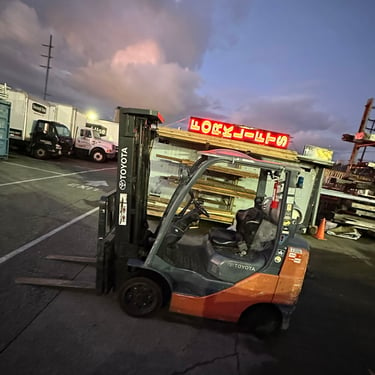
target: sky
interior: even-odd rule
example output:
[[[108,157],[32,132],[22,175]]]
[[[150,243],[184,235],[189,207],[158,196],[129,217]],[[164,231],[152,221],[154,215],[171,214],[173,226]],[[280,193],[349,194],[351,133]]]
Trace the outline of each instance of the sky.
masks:
[[[289,148],[302,154],[304,145],[314,145],[334,150],[334,160],[345,161],[349,159],[353,144],[341,140],[343,133],[355,134],[358,130],[367,100],[375,95],[375,49],[372,44],[375,31],[375,0],[105,0],[0,0],[0,82],[42,98],[44,89],[47,58],[49,39],[52,34],[52,56],[48,84],[48,100],[72,105],[84,110],[95,110],[101,119],[112,119],[117,106],[155,109],[161,112],[165,120],[164,125],[186,127],[190,116],[202,117],[290,134],[292,138]],[[375,159],[375,151],[368,148],[364,159],[371,161]]]

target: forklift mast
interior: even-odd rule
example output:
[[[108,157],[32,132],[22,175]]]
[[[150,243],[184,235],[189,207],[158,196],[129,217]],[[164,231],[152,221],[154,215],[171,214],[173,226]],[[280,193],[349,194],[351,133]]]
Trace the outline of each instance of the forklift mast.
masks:
[[[157,135],[156,130],[158,124],[163,122],[163,118],[157,111],[142,109],[124,108],[118,107],[119,121],[119,137],[117,183],[116,192],[117,217],[115,217],[115,253],[117,259],[135,257],[137,257],[140,247],[142,247],[146,232],[148,228],[147,219],[147,201],[150,170],[150,157],[152,142]]]

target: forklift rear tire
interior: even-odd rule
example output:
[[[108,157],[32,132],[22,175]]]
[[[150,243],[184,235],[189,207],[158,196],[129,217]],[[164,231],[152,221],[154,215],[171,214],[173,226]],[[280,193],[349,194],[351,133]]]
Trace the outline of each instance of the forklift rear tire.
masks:
[[[153,315],[161,308],[163,300],[161,287],[156,282],[146,277],[135,277],[126,281],[121,288],[119,292],[119,300],[122,310],[130,316],[139,317],[149,317]]]
[[[261,304],[252,306],[245,311],[242,315],[239,322],[242,330],[246,332],[251,333],[260,338],[264,338],[276,333],[280,331],[282,322],[282,317],[281,313],[275,306],[267,304]]]

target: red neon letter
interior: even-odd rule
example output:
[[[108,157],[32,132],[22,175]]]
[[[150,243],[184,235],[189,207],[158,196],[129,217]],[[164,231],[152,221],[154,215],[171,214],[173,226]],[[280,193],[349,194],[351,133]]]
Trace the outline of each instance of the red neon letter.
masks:
[[[259,143],[264,143],[265,139],[264,140],[264,135],[262,131],[257,131],[255,137],[255,141]]]
[[[278,147],[286,147],[288,142],[288,137],[285,135],[277,137],[276,143]]]
[[[208,120],[206,120],[202,122],[201,127],[201,132],[205,134],[209,134],[211,131],[212,125],[210,121]]]
[[[190,129],[198,131],[200,131],[200,128],[199,123],[197,119],[191,118],[190,127]]]
[[[276,137],[272,136],[270,132],[267,132],[266,136],[266,140],[265,142],[266,144],[273,143],[276,141]]]
[[[244,133],[245,129],[240,127],[239,127],[236,129],[240,131],[238,132],[234,132],[233,134],[233,138],[240,139],[241,141],[244,137]]]
[[[224,125],[220,123],[216,123],[216,121],[213,125],[212,131],[212,135],[219,136],[223,133],[222,132],[221,130],[223,126]]]
[[[233,126],[224,125],[223,130],[223,134],[221,135],[225,138],[232,138]]]

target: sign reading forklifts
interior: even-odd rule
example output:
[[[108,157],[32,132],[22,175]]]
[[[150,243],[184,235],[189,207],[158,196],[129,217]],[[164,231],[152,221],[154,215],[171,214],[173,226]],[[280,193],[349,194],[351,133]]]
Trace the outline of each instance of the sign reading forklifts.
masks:
[[[248,142],[282,149],[286,149],[289,145],[290,137],[288,134],[281,133],[248,127],[240,125],[232,124],[214,120],[195,117],[190,117],[188,128],[189,131],[207,135],[240,141]]]
[[[157,132],[154,126],[163,120],[157,111],[119,107],[119,148],[121,155],[118,159],[117,190],[102,198],[99,213],[98,238],[96,257],[96,289],[98,293],[116,293],[121,307],[127,314],[138,317],[145,317],[157,313],[162,307],[178,313],[239,323],[259,334],[267,334],[282,328],[286,329],[302,288],[309,258],[308,244],[296,235],[299,223],[298,219],[294,219],[296,191],[303,188],[297,184],[302,169],[288,164],[258,160],[237,151],[225,149],[200,151],[198,160],[181,174],[179,183],[156,229],[151,231],[148,224],[147,209],[148,188],[150,172],[150,149]],[[258,181],[254,206],[237,210],[235,231],[213,226],[203,231],[201,240],[190,241],[191,226],[196,224],[202,216],[210,217],[209,211],[203,206],[204,202],[196,197],[194,187],[201,177],[215,167],[227,168],[235,165],[239,168],[250,168],[257,171]],[[61,286],[63,282],[28,278],[18,281],[30,284]],[[267,192],[272,191],[277,182],[277,196],[268,197]],[[63,286],[77,287],[74,281],[67,281]]]

